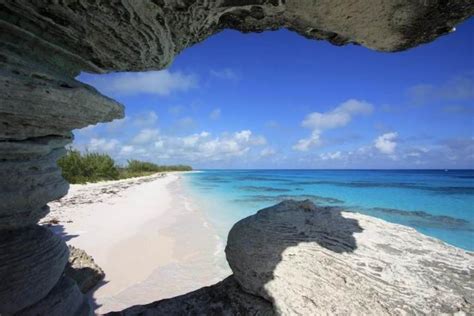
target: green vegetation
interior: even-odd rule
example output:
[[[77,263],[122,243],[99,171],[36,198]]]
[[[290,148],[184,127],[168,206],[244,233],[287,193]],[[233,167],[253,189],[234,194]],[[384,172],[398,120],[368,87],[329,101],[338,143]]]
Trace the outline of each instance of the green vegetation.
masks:
[[[125,167],[119,167],[109,155],[91,152],[82,153],[78,150],[68,149],[67,154],[58,160],[58,164],[61,168],[63,177],[70,183],[78,183],[95,182],[105,180],[115,180],[133,177],[148,175],[159,172],[176,171],[189,171],[193,169],[189,166],[183,165],[161,166],[153,163],[136,160],[129,160]]]

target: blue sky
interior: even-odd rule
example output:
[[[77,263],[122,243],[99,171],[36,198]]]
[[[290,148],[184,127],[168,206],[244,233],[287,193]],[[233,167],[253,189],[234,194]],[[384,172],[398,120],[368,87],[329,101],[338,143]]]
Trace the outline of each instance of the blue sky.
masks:
[[[382,53],[353,45],[337,47],[322,41],[308,40],[287,30],[254,34],[243,34],[233,31],[224,31],[182,52],[166,71],[140,73],[116,73],[104,75],[81,74],[78,79],[93,86],[126,106],[126,118],[76,131],[76,148],[107,152],[121,163],[132,157],[164,164],[185,163],[200,168],[474,168],[474,19],[457,26],[456,31],[435,41],[404,52]]]

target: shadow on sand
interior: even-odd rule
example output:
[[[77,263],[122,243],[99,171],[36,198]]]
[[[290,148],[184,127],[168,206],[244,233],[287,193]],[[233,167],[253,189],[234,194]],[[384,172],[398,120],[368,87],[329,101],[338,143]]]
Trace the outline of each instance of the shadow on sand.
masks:
[[[350,253],[358,249],[354,233],[359,233],[363,231],[357,220],[341,216],[342,209],[334,207],[316,207],[310,200],[304,201],[286,201],[265,209],[236,223],[229,234],[226,254],[234,274],[246,275],[262,288],[269,282],[274,279],[274,271],[282,259],[283,254],[287,249],[302,243],[309,243],[314,242],[324,248],[336,253]],[[115,312],[108,315],[231,315],[274,315],[270,297],[263,298],[244,291],[233,275],[218,283],[180,296],[144,305],[139,305],[128,308],[120,312]],[[258,267],[259,271],[258,275],[248,267]]]

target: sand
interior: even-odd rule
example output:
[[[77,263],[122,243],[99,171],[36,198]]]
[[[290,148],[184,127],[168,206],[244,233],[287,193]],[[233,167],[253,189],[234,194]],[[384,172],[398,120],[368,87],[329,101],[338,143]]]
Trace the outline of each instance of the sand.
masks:
[[[89,294],[96,308],[96,313],[103,313],[120,310],[133,305],[144,304],[182,294],[218,282],[228,275],[230,271],[223,258],[223,244],[210,224],[186,193],[183,183],[183,174],[176,172],[139,178],[82,185],[72,185],[69,194],[58,201],[50,203],[51,212],[42,222],[60,221],[57,225],[50,226],[53,231],[64,238],[67,243],[85,250],[106,273],[105,281]]]

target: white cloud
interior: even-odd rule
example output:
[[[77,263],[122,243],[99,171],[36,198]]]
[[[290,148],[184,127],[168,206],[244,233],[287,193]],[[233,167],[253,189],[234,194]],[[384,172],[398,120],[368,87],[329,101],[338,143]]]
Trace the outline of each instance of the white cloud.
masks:
[[[236,139],[240,141],[249,141],[252,134],[253,133],[249,130],[242,130],[242,131],[234,133],[235,140]]]
[[[96,128],[100,125],[87,125],[89,126],[76,130],[75,129],[75,133],[77,133],[77,134],[91,137],[92,136],[96,133]]]
[[[124,145],[126,146],[122,146],[120,153],[122,155],[127,155],[134,152],[134,146],[130,145]]]
[[[293,147],[293,149],[301,151],[306,151],[315,146],[320,146],[322,143],[321,138],[321,134],[324,130],[337,128],[345,126],[352,120],[355,115],[365,115],[369,114],[373,111],[373,107],[370,103],[353,99],[349,99],[330,111],[322,113],[320,112],[314,112],[307,115],[301,124],[303,127],[311,129],[313,134],[308,138],[300,139]]]
[[[210,70],[211,77],[212,76],[221,79],[236,81],[240,79],[240,77],[236,72],[229,68],[223,68],[225,69],[217,70]]]
[[[393,154],[396,148],[397,144],[396,140],[398,136],[398,133],[394,132],[389,132],[391,133],[386,133],[376,138],[374,142],[374,145],[381,153],[386,154]]]
[[[114,150],[120,143],[119,141],[115,139],[95,138],[91,138],[88,145],[86,146],[88,150],[92,151],[105,152],[109,152]]]
[[[172,159],[173,163],[182,162],[203,162],[228,160],[237,157],[241,157],[251,152],[253,148],[258,148],[266,143],[265,137],[259,135],[255,135],[249,130],[244,130],[232,133],[223,133],[222,135],[213,137],[209,132],[205,131],[184,136],[172,136],[160,135],[157,130],[144,129],[131,140],[133,145],[129,144],[121,147],[120,154],[122,158],[131,158],[140,159],[140,155],[157,159]],[[268,150],[266,154],[271,154]],[[259,154],[255,152],[256,157]]]
[[[211,112],[209,116],[210,119],[215,120],[219,119],[221,115],[221,109],[219,108],[217,108],[212,111]]]
[[[106,78],[97,78],[92,84],[100,90],[111,93],[114,93],[122,95],[133,95],[142,93],[149,94],[153,94],[165,96],[178,91],[187,91],[193,88],[197,87],[197,77],[193,74],[186,74],[179,72],[171,72],[167,70],[163,70],[159,71],[155,71],[131,73],[118,73],[113,76],[110,76]]]
[[[123,128],[128,121],[128,119],[129,118],[125,117],[122,119],[118,119],[111,121],[113,122],[107,123],[105,124],[107,131],[112,132],[114,132]]]
[[[148,129],[143,129],[132,139],[132,143],[137,144],[143,144],[148,143],[158,138],[159,134],[159,130],[157,129],[150,129],[146,128]]]
[[[318,130],[320,131],[344,126],[348,124],[351,120],[354,115],[361,114],[370,114],[373,110],[373,106],[365,101],[360,101],[353,99],[351,99],[346,101],[331,111],[323,113],[315,112],[308,114],[302,123],[302,126],[314,130]]]
[[[343,158],[341,152],[339,151],[335,152],[333,152],[323,153],[319,155],[321,160],[339,160]]]
[[[312,147],[321,145],[321,141],[319,131],[313,131],[310,137],[309,138],[301,139],[292,147],[294,150],[303,151],[307,151]]]
[[[261,158],[268,157],[272,156],[276,154],[276,150],[270,147],[267,147],[263,149],[260,152],[260,156]]]

